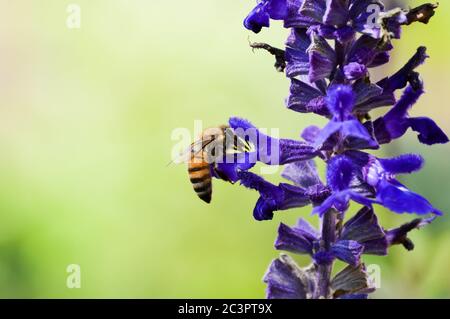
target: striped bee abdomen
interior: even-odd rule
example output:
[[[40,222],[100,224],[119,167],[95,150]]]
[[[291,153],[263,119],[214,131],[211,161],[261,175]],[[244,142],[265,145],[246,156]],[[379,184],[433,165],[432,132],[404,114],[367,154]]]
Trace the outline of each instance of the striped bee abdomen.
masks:
[[[211,178],[210,167],[208,163],[204,161],[199,161],[200,157],[199,159],[195,156],[192,158],[197,160],[191,160],[188,164],[188,171],[190,180],[193,186],[194,190],[200,199],[201,199],[207,203],[211,203],[212,193],[212,182]]]

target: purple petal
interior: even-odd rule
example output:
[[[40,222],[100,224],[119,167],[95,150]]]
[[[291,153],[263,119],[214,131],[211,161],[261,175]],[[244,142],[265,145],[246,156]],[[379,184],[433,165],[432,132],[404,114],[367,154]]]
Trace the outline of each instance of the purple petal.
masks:
[[[247,188],[255,190],[259,192],[262,197],[269,198],[273,198],[277,201],[281,203],[283,196],[282,190],[278,187],[267,181],[263,178],[251,172],[242,171],[238,173],[241,185],[245,186]]]
[[[330,121],[325,127],[321,129],[319,134],[316,138],[314,142],[314,147],[317,149],[324,149],[324,145],[325,146],[327,141],[336,133],[340,130],[342,126],[340,122]],[[332,149],[333,145],[331,145]]]
[[[217,178],[234,183],[238,181],[239,177],[238,176],[238,172],[242,170],[248,170],[254,166],[256,162],[255,157],[256,159],[256,154],[242,153],[244,154],[236,154],[236,161],[229,163],[231,162],[216,163],[215,167],[212,168],[212,175]],[[245,158],[242,162],[240,158]]]
[[[300,13],[305,16],[309,17],[316,21],[316,22],[321,23],[326,10],[326,5],[325,0],[303,0],[303,2],[300,7]]]
[[[327,165],[327,182],[333,191],[337,192],[348,189],[350,185],[351,180],[353,179],[354,173],[355,168],[351,160],[346,156],[339,155],[330,159]]]
[[[326,100],[328,108],[336,121],[344,121],[352,118],[351,114],[353,109],[355,100],[355,96],[351,87],[346,85],[336,85],[331,87],[328,91]]]
[[[269,14],[271,19],[278,20],[284,20],[286,17],[288,13],[287,5],[286,0],[269,0],[268,3],[267,7],[267,11]]]
[[[312,216],[316,214],[320,217],[324,216],[330,209],[336,206],[336,202],[344,211],[347,209],[348,205],[348,201],[343,203],[340,197],[338,197],[340,193],[336,193],[338,194],[333,194],[326,199],[322,204],[314,207],[312,212]],[[345,204],[347,204],[347,207],[345,207]]]
[[[405,213],[423,215],[433,213],[440,216],[442,213],[436,209],[423,197],[411,191],[399,182],[393,180],[391,181],[382,180],[378,185],[377,194],[377,200],[384,206],[394,212],[400,214]]]
[[[316,22],[314,19],[299,13],[302,2],[298,0],[286,0],[287,4],[287,15],[284,21],[284,26],[287,28],[306,28],[318,22]]]
[[[353,163],[357,166],[361,168],[367,164],[369,163],[369,161],[374,157],[369,154],[365,152],[354,150],[350,150],[345,152],[345,156],[346,156],[350,157]]]
[[[307,238],[305,238],[303,233],[301,230],[292,228],[282,223],[281,223],[278,229],[278,236],[275,243],[275,248],[278,250],[282,250],[294,253],[301,254],[306,254],[313,255],[313,242]]]
[[[266,163],[278,163],[280,159],[280,152],[281,148],[280,144],[280,140],[271,137],[264,134],[251,123],[244,119],[236,117],[231,117],[228,121],[235,135],[244,140],[256,148],[256,160]]]
[[[363,207],[359,212],[345,223],[340,238],[344,240],[352,240],[356,241],[364,246],[364,254],[382,255],[386,255],[388,246],[384,231],[380,226],[377,218],[372,209],[368,207]]]
[[[303,236],[313,242],[319,240],[320,234],[312,225],[302,218],[300,218],[297,223],[293,228],[301,232]]]
[[[412,118],[408,118],[408,111],[417,101],[423,93],[423,89],[421,86],[414,88],[412,86],[408,86],[399,100],[389,112],[384,117],[377,119],[374,123],[374,132],[379,143],[388,143],[392,140],[403,136],[409,127],[420,134],[418,137],[420,142],[429,145],[448,142],[448,138],[444,132],[437,126],[435,122],[428,118],[424,117]]]
[[[390,60],[390,56],[389,52],[383,51],[382,52],[376,53],[372,60],[367,66],[369,68],[373,68],[381,66],[388,63]]]
[[[312,214],[317,214],[322,217],[326,212],[333,208],[340,212],[345,212],[348,208],[350,199],[360,204],[370,207],[374,202],[374,200],[369,199],[353,191],[349,190],[345,190],[340,192],[334,193],[325,200],[320,206],[316,206],[313,210]]]
[[[309,81],[312,83],[319,80],[326,78],[330,76],[334,70],[336,66],[336,55],[334,51],[325,39],[316,34],[316,32],[311,32],[311,45],[308,50],[309,56],[310,65],[309,76]]]
[[[364,80],[360,80],[355,82],[352,88],[356,96],[355,100],[356,100],[355,104],[358,105],[354,108],[360,112],[368,108],[364,107],[367,101],[378,96],[383,93],[383,89],[377,85],[369,83]]]
[[[274,211],[287,210],[292,208],[303,207],[310,204],[311,202],[308,195],[306,194],[304,189],[292,185],[284,184],[277,186],[265,180],[261,177],[250,172],[240,171],[238,175],[241,185],[251,189],[257,190],[261,196],[258,200],[253,213],[256,220],[272,220]]]
[[[232,117],[229,121],[230,126],[236,135],[250,144],[256,147],[256,159],[261,162],[271,165],[282,165],[297,161],[305,160],[313,158],[317,155],[317,151],[310,145],[304,142],[294,140],[273,138],[262,133],[248,121],[237,117]]]
[[[342,122],[341,133],[344,139],[344,147],[347,149],[378,149],[379,147],[378,143],[374,141],[367,130],[359,121],[355,120],[348,121]]]
[[[423,157],[417,154],[405,154],[394,158],[384,159],[378,159],[384,169],[391,174],[409,174],[419,170],[423,167],[424,161]]]
[[[358,63],[356,62],[352,62],[344,66],[344,73],[347,79],[351,81],[353,80],[357,80],[363,78],[367,76],[368,71],[366,66]]]
[[[370,135],[368,131],[357,119],[342,122],[330,121],[321,131],[314,144],[315,149],[328,150],[332,150],[336,143],[328,143],[334,137],[337,132],[339,132],[339,137],[344,148],[349,149],[377,149],[379,146]]]
[[[307,127],[306,127],[301,134],[301,138],[310,143],[314,145],[315,141],[320,133],[320,128],[314,125],[312,125]]]
[[[419,66],[424,63],[427,58],[429,57],[426,53],[426,47],[419,47],[416,52],[410,60],[401,69],[388,79],[388,82],[386,82],[386,88],[388,87],[392,91],[404,88],[407,84],[409,78],[412,72]]]
[[[231,117],[229,120],[229,124],[232,129],[235,130],[240,129],[247,130],[252,129],[256,129],[256,127],[248,121],[248,120],[236,117]]]
[[[351,48],[347,59],[349,63],[356,63],[367,66],[371,64],[379,53],[380,52],[378,48],[379,40],[373,38],[369,36],[363,35],[355,42]]]
[[[320,115],[325,115],[329,114],[325,101],[323,94],[317,89],[303,82],[296,79],[291,79],[290,95],[286,101],[287,106],[288,108],[298,112],[305,113],[313,112]]]
[[[266,295],[267,299],[306,299],[311,297],[311,295],[316,289],[316,278],[306,270],[301,269],[295,262],[293,259],[286,255],[281,255],[280,257],[272,262],[264,276],[263,280],[267,285]]]
[[[282,177],[286,178],[286,179],[291,181],[295,184],[302,187],[307,188],[321,183],[315,163],[313,160],[307,160],[305,161],[300,161],[296,162],[286,165],[282,173]]]
[[[329,187],[322,184],[316,184],[316,185],[308,187],[305,191],[306,195],[310,197],[309,198],[314,206],[320,205],[330,196],[331,192],[330,188]]]
[[[381,144],[387,143],[404,135],[410,124],[407,119],[407,112],[417,101],[423,93],[423,89],[415,90],[410,86],[408,86],[399,100],[386,115],[378,119],[373,123],[374,127],[374,131],[377,141]]]
[[[446,144],[449,140],[446,134],[439,127],[434,121],[429,118],[425,117],[418,117],[414,118],[409,118],[408,122],[412,130],[419,133],[418,138],[420,142],[427,145],[442,144]]]
[[[349,265],[338,273],[332,280],[331,287],[334,292],[334,297],[337,298],[347,295],[353,295],[366,294],[373,291],[373,288],[369,285],[368,275],[365,268],[363,264],[360,264],[356,267]]]
[[[287,17],[288,11],[286,0],[261,0],[256,6],[249,14],[244,21],[244,26],[248,29],[256,33],[259,33],[263,27],[270,27],[270,19],[279,20],[283,20]]]
[[[263,1],[257,4],[257,5],[244,20],[244,26],[255,33],[259,33],[263,27],[269,27],[270,25],[270,17],[267,11],[267,1]]]
[[[325,13],[323,17],[323,23],[329,25],[335,25],[340,26],[346,24],[348,19],[349,14],[348,5],[348,0],[328,0],[326,3],[326,9]]]
[[[355,35],[355,29],[349,26],[343,26],[345,27],[337,28],[333,35],[335,39],[341,43],[346,43],[354,39]]]
[[[405,90],[401,97],[391,110],[384,117],[386,122],[393,121],[407,116],[407,111],[415,104],[416,104],[421,95],[424,93],[422,84],[419,88],[413,88],[412,86],[408,86]]]
[[[260,197],[257,202],[254,209],[253,213],[253,217],[258,221],[262,221],[271,220],[273,219],[274,211],[278,210],[277,209],[275,200],[268,199],[261,197]]]
[[[307,54],[307,50],[311,43],[310,37],[306,33],[306,29],[292,29],[290,34],[286,43],[286,62],[287,60],[286,73],[287,77],[295,77],[299,75],[307,75],[309,71],[309,55]]]
[[[356,95],[356,104],[355,108],[356,112],[363,114],[368,112],[375,108],[385,106],[393,105],[396,101],[395,96],[393,92],[384,89],[378,85],[369,83],[363,80],[359,80],[353,84],[353,89]]]
[[[331,252],[333,253],[335,257],[351,265],[356,266],[360,263],[360,258],[364,248],[362,245],[355,241],[351,240],[340,240],[333,244],[331,248]]]
[[[277,204],[277,210],[287,210],[293,208],[303,207],[311,204],[311,202],[308,195],[303,188],[297,187],[289,184],[281,183],[279,186],[283,193],[283,200]]]
[[[314,25],[310,27],[308,32],[316,32],[320,36],[326,39],[335,40],[339,41],[341,43],[346,43],[354,39],[355,35],[354,29],[350,26],[344,25],[346,26],[336,28],[336,27],[329,25],[320,24],[318,25]]]
[[[262,159],[262,162],[272,165],[284,165],[289,163],[311,159],[317,156],[318,152],[310,145],[304,142],[294,140],[282,139],[279,142],[279,155],[278,160],[273,157],[269,157],[268,161]]]
[[[363,254],[374,255],[382,256],[386,256],[388,253],[387,248],[388,250],[388,245],[385,235],[384,237],[377,239],[367,241],[363,243],[364,249]]]
[[[395,95],[391,92],[385,91],[383,91],[383,93],[379,95],[374,97],[363,103],[359,104],[355,107],[359,112],[364,113],[370,112],[372,110],[376,108],[387,106],[390,106],[396,103]]]
[[[320,251],[316,253],[313,256],[314,263],[318,265],[330,265],[334,261],[335,257],[333,253],[329,251]]]
[[[335,39],[335,33],[337,29],[333,26],[321,24],[316,25],[312,26],[308,29],[308,32],[312,32],[313,29],[318,35],[327,39]]]

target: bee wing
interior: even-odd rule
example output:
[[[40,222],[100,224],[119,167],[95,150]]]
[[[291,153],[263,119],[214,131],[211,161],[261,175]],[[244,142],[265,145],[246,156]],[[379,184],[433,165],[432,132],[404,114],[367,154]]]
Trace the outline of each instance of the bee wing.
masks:
[[[192,157],[193,157],[203,151],[203,149],[207,146],[212,142],[213,142],[213,139],[200,139],[194,142],[187,148],[177,157],[168,163],[167,166],[168,166],[174,163],[177,164],[186,163],[190,161]]]
[[[204,138],[199,139],[193,143],[184,151],[180,155],[180,156],[171,161],[168,165],[175,163],[179,164],[188,162],[195,156],[206,149],[207,149],[218,147],[219,154],[224,152],[228,154],[233,154],[250,152],[254,151],[254,146],[243,138],[238,136],[234,133],[232,129],[228,128],[225,131],[225,138],[223,139],[212,136],[208,138],[202,137]]]

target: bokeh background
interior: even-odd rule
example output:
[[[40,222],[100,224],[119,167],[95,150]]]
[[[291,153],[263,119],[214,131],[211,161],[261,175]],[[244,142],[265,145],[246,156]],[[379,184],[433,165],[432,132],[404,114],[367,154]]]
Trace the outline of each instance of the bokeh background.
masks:
[[[277,214],[273,221],[261,223],[252,220],[252,211],[258,193],[220,182],[214,184],[213,204],[207,205],[197,199],[190,186],[184,166],[167,166],[174,143],[170,135],[175,128],[193,129],[194,120],[202,120],[207,127],[224,123],[230,115],[247,117],[260,127],[279,128],[283,136],[293,138],[309,123],[324,124],[320,118],[286,110],[282,101],[288,92],[288,80],[274,71],[272,56],[249,50],[248,41],[264,41],[280,47],[286,34],[278,22],[257,36],[242,28],[242,19],[254,5],[254,1],[75,0],[81,7],[81,29],[68,29],[66,25],[68,1],[0,0],[0,7],[0,285],[0,297],[115,298],[263,298],[265,286],[261,279],[270,261],[279,254],[272,248],[278,222],[293,223],[301,215],[318,224],[307,208]],[[366,262],[379,264],[382,271],[381,287],[375,298],[450,298],[450,220],[447,214],[429,227],[410,235],[416,244],[414,252],[407,252],[401,247],[392,248],[388,257],[366,257]],[[423,44],[428,46],[431,59],[419,69],[426,82],[427,93],[413,110],[414,114],[434,117],[443,128],[450,132],[449,90],[450,86],[450,4],[443,0],[437,15],[428,26],[418,24],[405,28],[402,41],[396,41],[393,62],[375,76],[380,77],[397,69]],[[450,213],[449,146],[429,147],[419,144],[413,133],[383,150],[385,156],[408,152],[421,152],[428,163],[421,172],[403,179],[412,189],[425,195],[441,210]],[[70,264],[81,265],[81,289],[68,289],[66,267]],[[379,208],[377,212],[387,228],[409,220],[412,216],[398,216]],[[419,3],[411,0],[405,6]]]

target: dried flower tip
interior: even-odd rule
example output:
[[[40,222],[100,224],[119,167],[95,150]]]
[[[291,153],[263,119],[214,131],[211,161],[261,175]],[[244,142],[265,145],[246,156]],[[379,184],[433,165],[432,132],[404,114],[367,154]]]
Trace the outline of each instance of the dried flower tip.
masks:
[[[250,47],[254,50],[256,49],[260,49],[264,50],[268,52],[275,57],[276,61],[274,65],[276,70],[279,72],[284,72],[286,65],[285,51],[271,46],[269,44],[263,43],[258,43],[254,42],[256,43],[250,43]]]
[[[416,22],[420,22],[426,24],[427,24],[431,18],[435,15],[435,10],[439,7],[439,3],[434,4],[428,3],[419,6],[410,10],[407,14],[407,20],[406,24],[408,25],[413,23]]]

